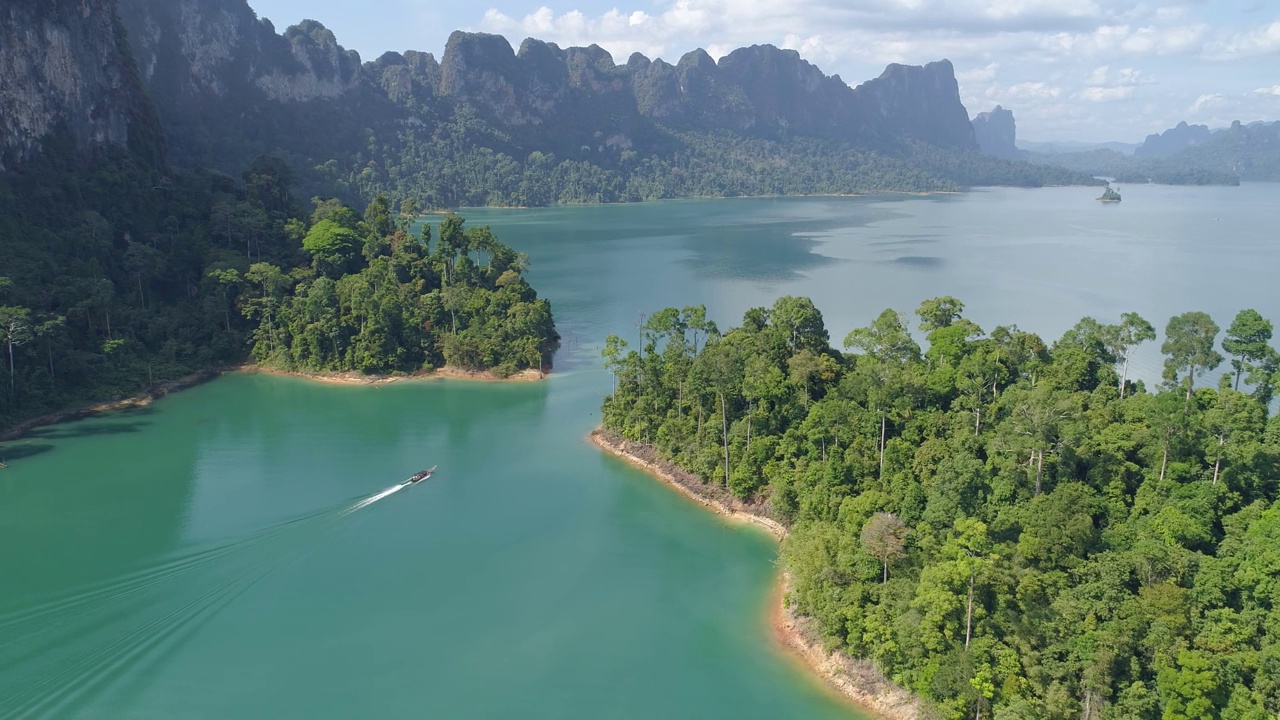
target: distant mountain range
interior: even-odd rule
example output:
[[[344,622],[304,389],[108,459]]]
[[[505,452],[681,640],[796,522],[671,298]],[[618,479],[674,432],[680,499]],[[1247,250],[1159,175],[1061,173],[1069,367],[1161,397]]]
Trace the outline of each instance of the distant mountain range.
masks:
[[[1018,149],[1030,152],[1049,154],[1084,152],[1095,150],[1108,150],[1131,156],[1142,143],[1109,142],[1094,143],[1074,141],[1052,141],[1042,142],[1018,140],[1016,144]]]
[[[996,157],[1064,168],[1098,177],[1108,177],[1124,182],[1183,184],[1238,184],[1241,180],[1280,181],[1280,122],[1257,122],[1246,125],[1236,122],[1228,128],[1212,130],[1203,125],[1189,125],[1185,121],[1162,133],[1149,135],[1142,144],[1060,142],[1040,143],[1017,140],[1013,113],[998,105],[991,111],[977,115],[973,121],[977,140],[983,153]]]
[[[99,12],[117,12],[136,70],[99,78],[109,65],[96,59],[107,38],[83,34],[65,47],[71,66],[58,68],[54,54],[24,47],[22,67],[35,75],[0,78],[13,97],[36,97],[0,122],[0,149],[12,159],[32,151],[43,131],[69,118],[81,146],[116,142],[124,121],[113,120],[127,104],[148,103],[161,123],[170,164],[179,169],[211,168],[236,176],[263,153],[287,159],[305,191],[354,198],[384,192],[434,205],[630,200],[689,194],[754,194],[951,189],[977,184],[1037,185],[1088,182],[1087,176],[1020,163],[994,162],[982,156],[950,62],[943,60],[922,66],[891,65],[878,77],[852,88],[837,76],[828,76],[794,52],[763,44],[736,50],[717,62],[701,49],[686,54],[674,64],[634,54],[621,65],[599,46],[563,48],[531,38],[515,49],[502,36],[455,32],[439,59],[427,52],[387,53],[369,63],[341,46],[330,29],[308,20],[279,33],[243,0],[117,0],[92,4]],[[0,19],[15,38],[36,37],[25,31],[40,6],[62,8],[64,1],[18,0]],[[67,106],[47,78],[74,69],[83,72],[56,80],[114,94],[84,108]],[[146,98],[129,89],[139,81]]]

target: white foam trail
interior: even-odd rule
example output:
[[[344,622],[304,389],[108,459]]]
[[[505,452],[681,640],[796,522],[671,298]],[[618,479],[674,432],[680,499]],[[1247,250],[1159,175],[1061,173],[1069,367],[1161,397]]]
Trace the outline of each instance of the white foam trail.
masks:
[[[342,513],[343,516],[369,506],[397,492],[411,484],[409,481],[406,481],[388,488],[370,497],[356,503]]]

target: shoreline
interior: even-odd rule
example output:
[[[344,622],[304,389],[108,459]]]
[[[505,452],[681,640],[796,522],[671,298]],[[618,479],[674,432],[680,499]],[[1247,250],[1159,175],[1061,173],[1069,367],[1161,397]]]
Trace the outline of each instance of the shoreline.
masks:
[[[871,661],[853,658],[824,648],[810,618],[800,615],[786,600],[792,589],[790,572],[780,568],[769,605],[768,620],[774,639],[790,657],[823,682],[824,687],[861,712],[883,720],[920,720],[923,716],[920,702],[912,694],[888,680]],[[674,464],[660,458],[652,446],[629,441],[600,427],[589,434],[589,440],[602,450],[643,470],[697,504],[732,521],[762,527],[780,543],[788,534],[786,527],[773,517],[767,505],[749,505],[736,499],[725,489],[707,484]]]
[[[354,372],[312,373],[272,369],[248,363],[237,366],[209,368],[146,389],[138,393],[121,399],[81,405],[37,416],[0,431],[0,441],[11,441],[20,439],[39,427],[74,421],[113,411],[145,407],[161,397],[205,383],[228,373],[260,374],[299,378],[319,383],[347,385],[379,385],[405,381],[425,381],[454,380],[495,383],[522,383],[542,381],[549,373],[526,369],[504,378],[489,371],[471,371],[448,366],[428,372],[397,376],[365,375]]]
[[[244,364],[235,370],[245,374],[260,374],[284,377],[292,377],[327,384],[352,385],[382,385],[408,381],[416,382],[450,380],[497,383],[515,383],[536,382],[546,379],[548,373],[530,369],[521,370],[510,376],[500,377],[490,371],[474,371],[448,366],[429,371],[398,375],[368,375],[353,371],[323,372],[296,371],[265,367],[254,364]]]
[[[121,399],[90,404],[53,412],[26,420],[0,432],[0,441],[8,441],[20,439],[36,428],[78,420],[109,412],[133,408],[145,407],[161,397],[211,381],[238,368],[217,367],[196,372],[166,383],[161,383],[134,395]]]

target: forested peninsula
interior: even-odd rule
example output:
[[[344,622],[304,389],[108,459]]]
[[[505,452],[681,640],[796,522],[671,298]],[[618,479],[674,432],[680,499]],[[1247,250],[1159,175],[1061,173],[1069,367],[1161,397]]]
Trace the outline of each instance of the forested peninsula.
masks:
[[[1165,329],[1165,381],[1152,389],[1128,376],[1135,348],[1157,337],[1153,325],[1131,312],[1109,325],[1087,317],[1051,345],[1011,324],[985,332],[963,315],[963,304],[949,296],[924,302],[916,313],[929,348],[922,352],[902,315],[890,310],[844,338],[845,353],[832,348],[821,314],[807,298],[783,297],[773,307],[748,310],[740,327],[722,333],[700,307],[661,310],[645,321],[637,349],[611,335],[603,353],[615,387],[603,404],[603,433],[682,468],[701,480],[700,494],[718,496],[789,527],[781,556],[794,584],[787,602],[812,619],[828,647],[870,662],[929,704],[925,713],[947,718],[1099,718],[1264,720],[1280,713],[1280,561],[1280,419],[1269,412],[1279,360],[1271,344],[1272,324],[1253,310],[1239,312],[1218,346],[1219,326],[1206,314],[1192,311],[1172,318]],[[1228,360],[1230,368],[1214,386],[1196,382]]]
[[[393,211],[385,197],[375,197],[361,215],[337,200],[316,198],[309,214],[292,198],[290,168],[278,159],[260,158],[237,181],[215,173],[175,174],[139,153],[114,150],[90,163],[78,158],[68,138],[60,135],[15,173],[0,177],[0,256],[5,258],[0,285],[0,349],[4,354],[4,389],[0,393],[0,428],[79,406],[117,400],[210,368],[237,366],[251,359],[266,368],[301,373],[416,374],[447,366],[504,377],[525,369],[543,371],[559,341],[549,306],[523,278],[529,259],[501,243],[486,227],[467,228],[459,215],[443,215],[435,239],[429,222],[413,233],[419,212],[411,201]]]

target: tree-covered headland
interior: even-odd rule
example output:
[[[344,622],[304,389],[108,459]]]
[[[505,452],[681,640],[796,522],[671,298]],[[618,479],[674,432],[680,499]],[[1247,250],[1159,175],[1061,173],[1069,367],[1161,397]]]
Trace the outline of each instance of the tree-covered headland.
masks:
[[[549,306],[523,278],[528,259],[499,242],[487,228],[466,228],[458,215],[444,215],[434,238],[429,223],[411,233],[417,209],[410,201],[393,210],[384,197],[375,197],[362,215],[334,200],[315,200],[310,213],[290,195],[293,178],[285,162],[260,158],[238,180],[216,173],[173,174],[157,153],[121,148],[87,159],[67,137],[58,134],[47,140],[41,154],[0,176],[0,427],[83,403],[117,399],[206,368],[242,363],[250,357],[267,366],[300,371],[412,372],[449,365],[504,374],[545,365],[558,340]]]
[[[700,308],[666,309],[647,318],[636,349],[614,335],[603,352],[616,387],[603,404],[604,429],[650,445],[690,472],[760,505],[792,528],[781,553],[795,583],[789,601],[813,618],[829,646],[875,661],[889,677],[931,702],[941,717],[1017,719],[1266,720],[1280,713],[1280,419],[1269,413],[1278,365],[1270,322],[1251,309],[1239,313],[1218,346],[1219,326],[1206,314],[1192,311],[1170,319],[1164,333],[1165,381],[1152,389],[1128,376],[1134,349],[1156,339],[1155,327],[1131,312],[1111,326],[1087,317],[1051,345],[1011,324],[986,332],[963,315],[963,304],[950,296],[926,301],[916,311],[928,350],[917,345],[903,316],[891,310],[844,338],[845,352],[833,349],[820,312],[805,298],[783,297],[771,308],[750,309],[738,328],[721,333]],[[1230,369],[1214,387],[1197,382],[1226,363]]]

